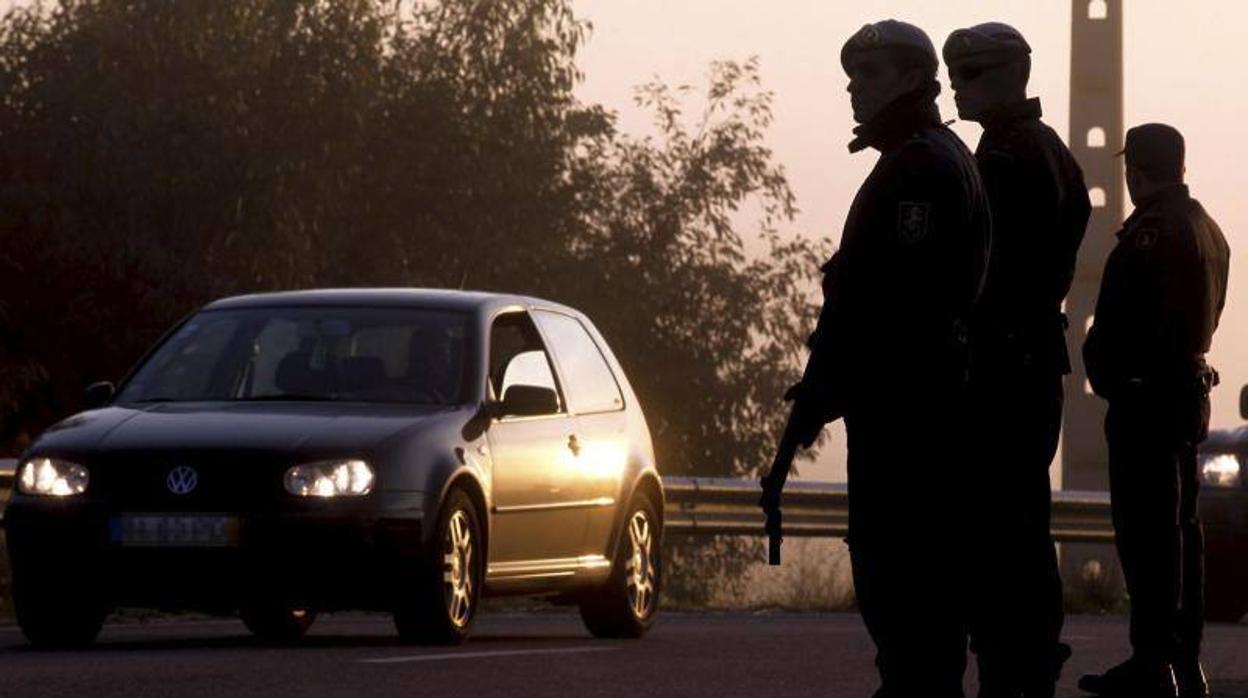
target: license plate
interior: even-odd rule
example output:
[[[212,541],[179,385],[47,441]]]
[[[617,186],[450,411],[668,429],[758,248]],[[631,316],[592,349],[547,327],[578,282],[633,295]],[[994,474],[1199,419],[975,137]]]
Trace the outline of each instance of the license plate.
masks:
[[[123,515],[112,518],[111,531],[113,542],[124,547],[228,547],[237,545],[239,524],[237,517],[220,515],[181,515],[171,514],[145,515]]]

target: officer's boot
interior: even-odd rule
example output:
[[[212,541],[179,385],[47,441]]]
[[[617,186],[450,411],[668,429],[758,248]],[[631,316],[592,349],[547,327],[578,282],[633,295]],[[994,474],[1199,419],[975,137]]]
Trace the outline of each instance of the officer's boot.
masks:
[[[1180,698],[1209,698],[1210,691],[1204,670],[1198,659],[1193,657],[1179,660],[1174,663],[1174,671],[1178,688],[1178,694]]]
[[[1080,689],[1097,695],[1118,698],[1178,698],[1178,690],[1172,666],[1165,662],[1140,661],[1133,657],[1101,674],[1091,674],[1082,676],[1078,683]]]

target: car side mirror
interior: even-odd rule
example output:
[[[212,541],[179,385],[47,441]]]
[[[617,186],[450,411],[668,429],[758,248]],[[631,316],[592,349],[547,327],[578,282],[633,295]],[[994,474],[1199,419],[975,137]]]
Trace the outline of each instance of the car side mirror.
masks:
[[[557,391],[545,387],[526,385],[512,385],[506,390],[502,402],[497,405],[495,416],[531,416],[553,414],[559,412],[559,401]]]
[[[104,406],[110,402],[115,393],[115,387],[113,383],[108,381],[94,382],[86,388],[84,394],[84,403],[87,409],[92,409]]]
[[[1248,383],[1241,389],[1240,400],[1240,410],[1241,418],[1248,421]]]

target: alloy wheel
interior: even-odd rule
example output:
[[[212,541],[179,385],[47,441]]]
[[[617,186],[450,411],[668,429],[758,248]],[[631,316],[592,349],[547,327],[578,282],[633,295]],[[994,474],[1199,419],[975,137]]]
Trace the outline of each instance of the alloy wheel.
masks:
[[[466,626],[472,616],[472,603],[474,586],[477,582],[473,577],[473,546],[472,531],[467,512],[457,508],[450,517],[446,528],[443,579],[447,613],[451,624],[458,628]]]
[[[645,511],[636,511],[631,518],[628,526],[630,554],[625,570],[627,592],[633,614],[640,619],[646,618],[652,611],[656,599],[655,588],[656,584],[653,528]]]

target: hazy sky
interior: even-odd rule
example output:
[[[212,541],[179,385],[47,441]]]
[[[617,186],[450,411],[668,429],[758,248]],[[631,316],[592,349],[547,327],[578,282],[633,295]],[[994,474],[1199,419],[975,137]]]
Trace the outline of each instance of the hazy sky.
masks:
[[[1071,3],[1061,0],[976,0],[840,2],[805,0],[573,0],[580,15],[594,23],[594,33],[579,62],[587,77],[578,92],[584,101],[600,103],[619,112],[624,131],[646,132],[650,118],[632,104],[632,86],[657,77],[671,84],[703,85],[711,60],[760,57],[764,86],[775,93],[775,121],[767,141],[788,173],[802,212],[792,232],[838,240],[850,200],[876,159],[873,150],[850,156],[845,147],[853,124],[839,58],[840,47],[852,33],[869,21],[895,17],[919,25],[929,33],[938,50],[953,29],[986,21],[1005,21],[1022,31],[1033,48],[1032,95],[1042,98],[1046,121],[1065,137],[1068,131]],[[1182,3],[1158,0],[1127,0],[1125,9],[1126,125],[1159,120],[1176,126],[1187,135],[1188,180],[1194,194],[1220,224],[1233,250],[1228,305],[1210,357],[1224,379],[1213,395],[1213,427],[1239,425],[1238,393],[1248,379],[1248,250],[1248,206],[1242,203],[1248,183],[1248,80],[1243,71],[1248,62],[1248,6],[1234,0]],[[818,466],[804,470],[805,478],[842,479],[843,436],[838,428]],[[940,104],[946,120],[957,116],[943,66]],[[973,148],[981,132],[976,124],[958,123],[953,127]]]

